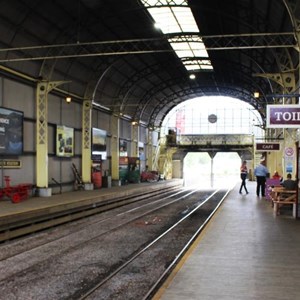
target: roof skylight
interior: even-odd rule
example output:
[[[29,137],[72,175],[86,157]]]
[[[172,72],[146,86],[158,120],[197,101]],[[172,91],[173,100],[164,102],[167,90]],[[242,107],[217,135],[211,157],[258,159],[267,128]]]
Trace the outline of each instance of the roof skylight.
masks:
[[[187,70],[213,70],[209,57],[202,39],[198,35],[200,31],[196,23],[191,10],[186,0],[141,0],[141,1],[151,15],[155,22],[155,26],[160,29],[164,34],[179,33],[197,33],[197,35],[191,37],[189,35],[182,39],[182,35],[168,39],[169,42],[179,58],[181,59]],[[185,59],[188,59],[188,65]]]

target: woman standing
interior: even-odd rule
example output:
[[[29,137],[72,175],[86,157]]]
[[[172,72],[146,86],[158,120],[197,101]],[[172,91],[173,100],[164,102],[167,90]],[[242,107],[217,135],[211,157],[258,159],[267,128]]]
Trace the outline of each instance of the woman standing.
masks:
[[[240,166],[240,171],[242,182],[241,184],[239,193],[242,194],[242,190],[243,186],[246,192],[247,195],[248,193],[248,191],[246,187],[246,179],[248,171],[247,168],[247,162],[245,161],[243,161],[241,167]]]

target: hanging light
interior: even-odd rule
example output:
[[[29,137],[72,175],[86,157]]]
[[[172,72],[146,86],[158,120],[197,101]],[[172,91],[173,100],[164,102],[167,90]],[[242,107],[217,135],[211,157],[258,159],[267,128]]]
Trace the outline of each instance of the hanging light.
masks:
[[[254,98],[259,98],[260,94],[260,93],[256,91],[255,93],[254,91]]]
[[[72,99],[70,96],[67,96],[65,99],[66,102],[69,103],[73,100]]]

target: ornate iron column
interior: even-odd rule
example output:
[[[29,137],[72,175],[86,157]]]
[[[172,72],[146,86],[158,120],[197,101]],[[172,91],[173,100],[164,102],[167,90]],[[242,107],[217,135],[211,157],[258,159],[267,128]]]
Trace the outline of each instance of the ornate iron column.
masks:
[[[131,147],[131,156],[134,157],[139,157],[138,145],[139,139],[139,126],[137,125],[133,125],[132,123],[131,128],[131,140],[132,138]]]
[[[153,170],[153,166],[155,157],[154,158],[153,143],[153,134],[152,130],[148,129],[147,135],[147,139],[146,156],[146,165],[148,165],[149,169],[149,170]]]
[[[111,169],[112,175],[112,184],[114,185],[118,185],[119,183],[119,134],[120,120],[118,116],[113,114],[111,117],[111,131],[112,135],[111,140],[111,153],[112,171]]]
[[[56,87],[60,85],[65,83],[65,81],[41,81],[37,83],[36,98],[36,113],[37,117],[36,126],[36,185],[39,190],[40,196],[51,196],[51,189],[48,188],[48,93]]]
[[[85,189],[90,189],[86,186],[91,183],[91,125],[92,105],[92,101],[90,100],[84,100],[82,110],[82,179],[85,184]]]

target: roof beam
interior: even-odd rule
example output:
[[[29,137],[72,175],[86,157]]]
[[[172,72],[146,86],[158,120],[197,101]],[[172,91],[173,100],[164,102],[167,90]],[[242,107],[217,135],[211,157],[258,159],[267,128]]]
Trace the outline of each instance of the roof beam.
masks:
[[[160,38],[138,39],[120,40],[96,42],[47,45],[23,47],[5,48],[0,49],[0,63],[8,62],[27,61],[31,61],[85,57],[108,56],[136,54],[141,54],[165,52],[171,52],[175,51],[169,45],[168,40],[172,38],[172,42],[179,43],[189,41],[204,41],[207,50],[234,50],[268,48],[296,48],[297,46],[293,32],[285,32],[283,33],[268,33],[246,34],[219,35],[207,36],[201,36],[194,33],[182,33],[166,35]]]

